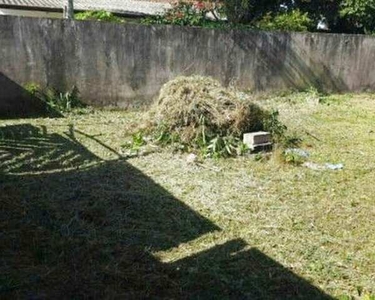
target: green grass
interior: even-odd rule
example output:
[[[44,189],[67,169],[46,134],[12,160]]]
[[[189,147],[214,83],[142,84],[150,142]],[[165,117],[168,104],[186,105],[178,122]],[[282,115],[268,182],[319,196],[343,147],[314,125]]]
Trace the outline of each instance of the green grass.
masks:
[[[316,170],[280,163],[275,154],[230,159],[206,160],[201,164],[186,163],[186,154],[173,154],[166,150],[159,150],[144,156],[126,157],[122,156],[122,145],[130,138],[139,119],[138,112],[92,111],[87,114],[70,114],[65,118],[43,118],[0,121],[0,230],[1,234],[0,293],[1,298],[131,299],[155,298],[174,299],[370,299],[375,293],[375,104],[374,95],[336,95],[324,97],[314,92],[262,97],[259,101],[265,107],[278,109],[282,120],[290,131],[303,139],[301,147],[311,153],[309,161],[317,163],[344,163],[342,171]]]

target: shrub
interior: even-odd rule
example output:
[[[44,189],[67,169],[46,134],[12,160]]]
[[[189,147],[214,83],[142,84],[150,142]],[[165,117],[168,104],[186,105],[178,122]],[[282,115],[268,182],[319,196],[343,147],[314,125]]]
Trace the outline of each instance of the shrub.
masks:
[[[124,23],[126,23],[124,19],[113,14],[113,13],[101,10],[102,11],[88,11],[76,14],[75,17],[76,20],[92,20],[109,22]]]
[[[281,139],[285,137],[285,133],[287,129],[287,127],[279,121],[279,111],[275,110],[268,113],[266,118],[264,118],[263,122],[263,126],[265,130],[270,132],[275,142],[282,142],[278,139]]]
[[[53,88],[41,88],[38,84],[31,83],[27,85],[26,84],[25,89],[34,97],[45,103],[47,111],[52,114],[59,114],[69,112],[76,108],[81,108],[85,106],[81,101],[79,97],[79,93],[78,89],[74,86],[70,91],[66,92],[61,92]]]
[[[214,24],[219,25],[219,23],[208,20],[206,16],[208,12],[212,12],[212,8],[208,2],[199,1],[195,3],[181,1],[175,3],[172,8],[168,10],[163,14],[155,16],[148,17],[142,20],[142,24],[168,24],[184,26],[214,26]]]
[[[223,9],[230,23],[238,24],[241,23],[245,24],[249,24],[261,16],[266,12],[272,12],[280,8],[280,4],[279,1],[275,1],[273,0],[269,1],[249,0],[223,0]]]
[[[361,28],[365,34],[375,34],[375,17],[374,19],[375,12],[375,0],[344,0],[342,3],[342,8],[340,12],[340,16],[348,20],[350,24],[354,27]]]
[[[227,16],[228,20],[232,23],[241,23],[246,22],[248,17],[248,13],[250,9],[250,1],[248,0],[224,0],[224,9],[225,13]]]
[[[303,13],[297,9],[290,12],[280,13],[274,16],[270,13],[266,14],[261,20],[256,23],[256,27],[263,30],[270,30],[291,31],[301,31],[299,32],[307,31],[312,28],[313,22],[309,17],[307,13]]]

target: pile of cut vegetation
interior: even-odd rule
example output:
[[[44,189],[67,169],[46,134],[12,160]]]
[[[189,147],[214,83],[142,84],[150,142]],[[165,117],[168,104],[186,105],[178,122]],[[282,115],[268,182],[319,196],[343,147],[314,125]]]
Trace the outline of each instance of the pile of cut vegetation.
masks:
[[[244,146],[241,141],[244,133],[257,131],[266,129],[270,113],[264,110],[254,103],[250,97],[231,88],[225,88],[217,81],[209,77],[194,76],[190,77],[178,77],[163,86],[157,99],[151,108],[147,117],[150,122],[146,128],[156,135],[155,140],[167,143],[178,141],[182,145],[192,148],[204,150],[209,154],[228,155],[238,154],[238,149]]]

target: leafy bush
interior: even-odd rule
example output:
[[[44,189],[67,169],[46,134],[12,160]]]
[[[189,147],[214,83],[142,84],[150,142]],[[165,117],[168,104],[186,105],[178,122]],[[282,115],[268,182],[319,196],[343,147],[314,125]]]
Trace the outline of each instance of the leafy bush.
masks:
[[[148,17],[142,20],[142,24],[168,24],[184,26],[214,26],[214,24],[218,25],[218,23],[211,21],[206,18],[206,14],[212,11],[212,8],[208,2],[202,2],[190,3],[182,1],[174,4],[172,8],[168,10],[163,14]]]
[[[207,1],[199,1],[194,4],[187,2],[181,1],[175,3],[174,6],[163,14],[147,17],[142,19],[141,23],[146,25],[159,24],[187,26],[194,26],[208,28],[212,28],[229,29],[236,28],[240,29],[251,28],[250,25],[237,22],[228,22],[223,19],[225,12],[222,6],[218,3]],[[210,13],[216,20],[211,19],[206,16]]]
[[[223,0],[223,10],[228,18],[229,22],[234,23],[252,24],[256,20],[268,12],[273,13],[279,11],[281,8],[281,4],[283,4],[283,1],[277,0],[265,0],[261,1],[257,0]]]
[[[340,12],[341,17],[345,18],[355,27],[361,28],[366,33],[371,34],[375,33],[375,0],[344,0],[342,3],[342,8]]]
[[[194,3],[182,1],[175,3],[172,8],[164,13],[157,16],[148,17],[142,20],[142,24],[169,24],[185,26],[197,26],[209,28],[237,28],[241,29],[258,28],[264,30],[297,31],[301,32],[310,31],[316,31],[318,22],[325,19],[330,32],[349,33],[360,33],[375,34],[375,0],[342,0],[338,1],[326,0],[316,0],[312,1],[300,0],[287,1],[277,0],[267,0],[263,1],[251,0],[209,0],[205,1],[201,0]],[[208,12],[216,18],[216,22],[207,18]]]
[[[285,136],[285,133],[287,129],[287,127],[279,121],[279,113],[276,109],[275,111],[269,112],[266,116],[263,121],[264,126],[263,124],[265,130],[270,132],[274,139],[280,138]],[[280,142],[277,140],[275,140],[275,142]]]
[[[227,14],[228,20],[232,23],[242,23],[248,21],[248,13],[250,9],[250,1],[248,0],[224,0],[224,9],[226,16]]]
[[[47,111],[52,114],[59,114],[69,112],[76,108],[81,108],[85,106],[81,101],[79,97],[79,93],[78,89],[74,86],[70,91],[66,92],[61,92],[53,88],[41,88],[39,85],[32,83],[29,84],[24,87],[33,97],[35,97],[45,103]]]
[[[270,13],[266,14],[261,20],[256,23],[256,25],[259,29],[266,30],[294,31],[307,31],[312,27],[313,23],[311,19],[309,18],[308,13],[303,13],[297,9],[290,12],[282,13],[278,14],[274,16]]]
[[[75,17],[76,20],[92,20],[110,22],[121,23],[125,23],[124,19],[113,14],[113,13],[101,10],[102,11],[88,11],[76,14]]]

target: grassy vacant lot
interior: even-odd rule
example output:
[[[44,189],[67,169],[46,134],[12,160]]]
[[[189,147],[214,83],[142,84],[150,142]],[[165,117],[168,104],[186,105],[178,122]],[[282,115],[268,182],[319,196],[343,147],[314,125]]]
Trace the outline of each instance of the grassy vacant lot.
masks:
[[[121,149],[138,120],[139,112],[94,111],[85,115],[74,114],[58,119],[43,118],[0,121],[0,252],[0,298],[39,299],[131,299],[150,298],[179,299],[303,299],[374,299],[375,286],[375,96],[369,95],[319,97],[314,93],[300,93],[262,99],[262,105],[279,109],[281,118],[291,131],[303,138],[302,148],[310,152],[310,161],[317,163],[342,163],[346,166],[341,171],[317,170],[280,163],[274,155],[245,157],[233,159],[207,160],[198,165],[186,163],[186,154],[173,154],[165,150],[139,157],[123,157]]]

